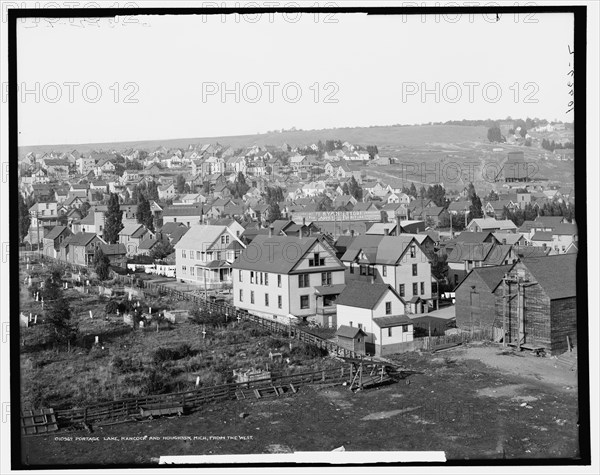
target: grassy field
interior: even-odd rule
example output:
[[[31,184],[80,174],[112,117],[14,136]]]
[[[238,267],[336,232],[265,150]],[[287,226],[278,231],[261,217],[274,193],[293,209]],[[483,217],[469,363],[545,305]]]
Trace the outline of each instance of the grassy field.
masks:
[[[337,139],[363,145],[377,145],[381,156],[391,156],[399,159],[399,164],[388,167],[368,167],[368,175],[375,179],[382,179],[396,185],[442,182],[449,189],[461,190],[470,181],[474,182],[480,194],[489,192],[495,185],[490,180],[496,165],[505,161],[509,151],[524,151],[526,160],[535,166],[535,176],[552,180],[567,186],[573,184],[574,163],[544,160],[545,151],[535,144],[531,147],[503,144],[490,144],[487,139],[487,128],[479,126],[436,125],[417,126],[394,126],[343,128],[223,137],[212,137],[154,140],[112,143],[20,147],[19,154],[23,156],[30,151],[43,152],[51,150],[88,152],[92,150],[123,150],[127,148],[139,148],[151,151],[160,146],[168,148],[186,148],[191,144],[219,143],[238,148],[254,145],[268,145],[279,146],[284,144],[304,146],[329,139]],[[533,134],[536,138],[573,139],[572,129],[562,132]],[[419,166],[419,176],[411,176],[402,170],[402,166]],[[493,165],[486,177],[481,175],[486,165]],[[461,170],[459,178],[455,171],[457,167]]]
[[[19,154],[23,156],[30,152],[46,152],[50,150],[64,152],[76,149],[80,152],[88,152],[92,150],[120,150],[130,148],[138,148],[151,151],[160,146],[171,148],[181,147],[186,148],[191,144],[219,143],[236,147],[242,147],[254,145],[262,146],[267,145],[280,146],[286,143],[291,146],[304,146],[321,141],[336,139],[364,145],[375,144],[381,147],[401,148],[416,145],[420,146],[432,142],[480,142],[486,139],[487,129],[483,127],[443,126],[383,126],[375,127],[339,128],[321,130],[289,131],[281,133],[273,133],[238,136],[206,137],[173,139],[158,139],[139,141],[108,143],[52,145],[30,146],[19,147]]]
[[[252,454],[303,451],[329,451],[343,445],[347,451],[442,450],[449,460],[578,457],[577,377],[553,366],[552,359],[502,352],[499,347],[473,345],[435,355],[408,353],[394,358],[403,366],[416,372],[400,383],[354,393],[341,384],[322,387],[303,387],[296,395],[262,400],[237,400],[222,404],[209,405],[190,416],[95,428],[91,434],[84,431],[65,433],[71,440],[58,440],[54,435],[26,438],[23,447],[23,461],[32,465],[70,463],[114,464],[119,463],[155,464],[160,455],[223,454]],[[167,440],[173,436],[188,436],[188,440]],[[76,440],[76,437],[97,437],[98,440]],[[527,367],[535,368],[534,374],[523,370]],[[137,436],[143,440],[126,440]]]
[[[156,319],[135,330],[123,322],[123,314],[107,313],[106,306],[111,299],[93,294],[83,294],[73,289],[63,291],[72,309],[73,319],[78,322],[79,334],[68,352],[66,344],[56,348],[49,339],[49,333],[41,306],[24,288],[21,293],[21,307],[23,312],[39,315],[38,324],[21,330],[21,391],[23,408],[51,407],[55,409],[66,409],[125,398],[193,389],[198,378],[201,387],[234,382],[233,370],[268,369],[275,375],[284,375],[329,367],[334,363],[316,348],[295,340],[291,347],[283,336],[273,334],[248,322],[226,321],[222,319],[216,323],[198,324],[187,321],[174,324],[168,321]],[[146,314],[152,306],[152,315],[175,308],[193,310],[194,304],[184,301],[176,301],[163,297],[140,299],[140,306]],[[271,362],[270,351],[282,353],[282,358]],[[114,301],[126,303],[126,298],[113,298]],[[100,344],[94,344],[97,336]]]

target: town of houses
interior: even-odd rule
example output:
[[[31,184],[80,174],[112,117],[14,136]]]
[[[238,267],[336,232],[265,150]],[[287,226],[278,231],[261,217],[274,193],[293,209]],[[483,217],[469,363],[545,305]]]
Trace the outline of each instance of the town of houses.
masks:
[[[524,154],[510,152],[493,192],[481,197],[473,185],[451,192],[441,183],[426,184],[375,179],[370,171],[396,162],[397,158],[380,156],[376,149],[338,141],[301,146],[255,146],[239,149],[216,143],[191,145],[186,149],[126,150],[28,154],[19,161],[19,186],[30,227],[22,230],[22,247],[74,266],[91,267],[98,252],[108,257],[113,271],[159,273],[179,283],[197,287],[201,296],[220,292],[238,308],[263,317],[291,323],[305,322],[335,329],[338,343],[367,354],[385,355],[410,350],[412,341],[425,331],[431,334],[489,328],[497,342],[504,340],[559,354],[576,342],[575,269],[578,241],[573,192],[520,174]],[[107,238],[108,202],[117,197],[120,211],[118,235]],[[520,290],[522,297],[506,302],[505,293]],[[149,209],[150,217],[140,211],[142,200]]]

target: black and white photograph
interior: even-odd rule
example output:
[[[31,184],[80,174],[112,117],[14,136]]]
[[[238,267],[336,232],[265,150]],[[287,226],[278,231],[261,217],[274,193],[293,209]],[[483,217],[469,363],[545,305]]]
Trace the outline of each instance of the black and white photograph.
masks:
[[[416,471],[466,473],[597,473],[598,405],[598,5],[591,2],[159,2],[2,2],[2,272],[2,474],[137,469],[142,473],[174,473],[180,469],[347,473]]]

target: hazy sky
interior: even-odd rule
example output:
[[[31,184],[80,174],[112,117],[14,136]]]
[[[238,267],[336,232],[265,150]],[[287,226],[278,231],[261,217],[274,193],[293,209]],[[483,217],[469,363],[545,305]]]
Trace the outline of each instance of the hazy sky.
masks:
[[[257,18],[184,16],[119,17],[118,22],[102,19],[95,23],[83,19],[18,23],[18,80],[21,90],[19,109],[20,145],[97,142],[249,134],[284,128],[318,129],[335,127],[422,123],[467,118],[535,117],[568,120],[570,54],[567,46],[574,44],[571,14],[537,14],[533,17],[504,15],[496,22],[479,15],[461,18],[378,16],[339,13],[332,18],[310,14],[286,18],[278,13]],[[223,97],[223,88],[231,91]],[[423,88],[431,92],[422,96]]]

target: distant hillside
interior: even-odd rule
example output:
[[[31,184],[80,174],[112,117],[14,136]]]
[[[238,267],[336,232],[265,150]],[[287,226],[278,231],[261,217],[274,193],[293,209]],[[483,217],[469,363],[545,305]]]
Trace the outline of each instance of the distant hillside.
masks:
[[[337,139],[363,145],[377,145],[382,153],[415,146],[423,147],[429,144],[452,144],[470,142],[487,142],[487,129],[482,126],[424,125],[422,126],[391,126],[343,128],[303,131],[287,131],[280,133],[274,133],[238,136],[206,137],[197,138],[163,139],[107,143],[48,145],[19,147],[19,155],[23,156],[29,152],[70,151],[75,149],[83,153],[93,150],[123,150],[129,148],[138,148],[150,151],[162,146],[169,148],[186,148],[191,144],[219,143],[235,147],[272,145],[280,146],[286,143],[293,147],[308,145],[323,140]]]

